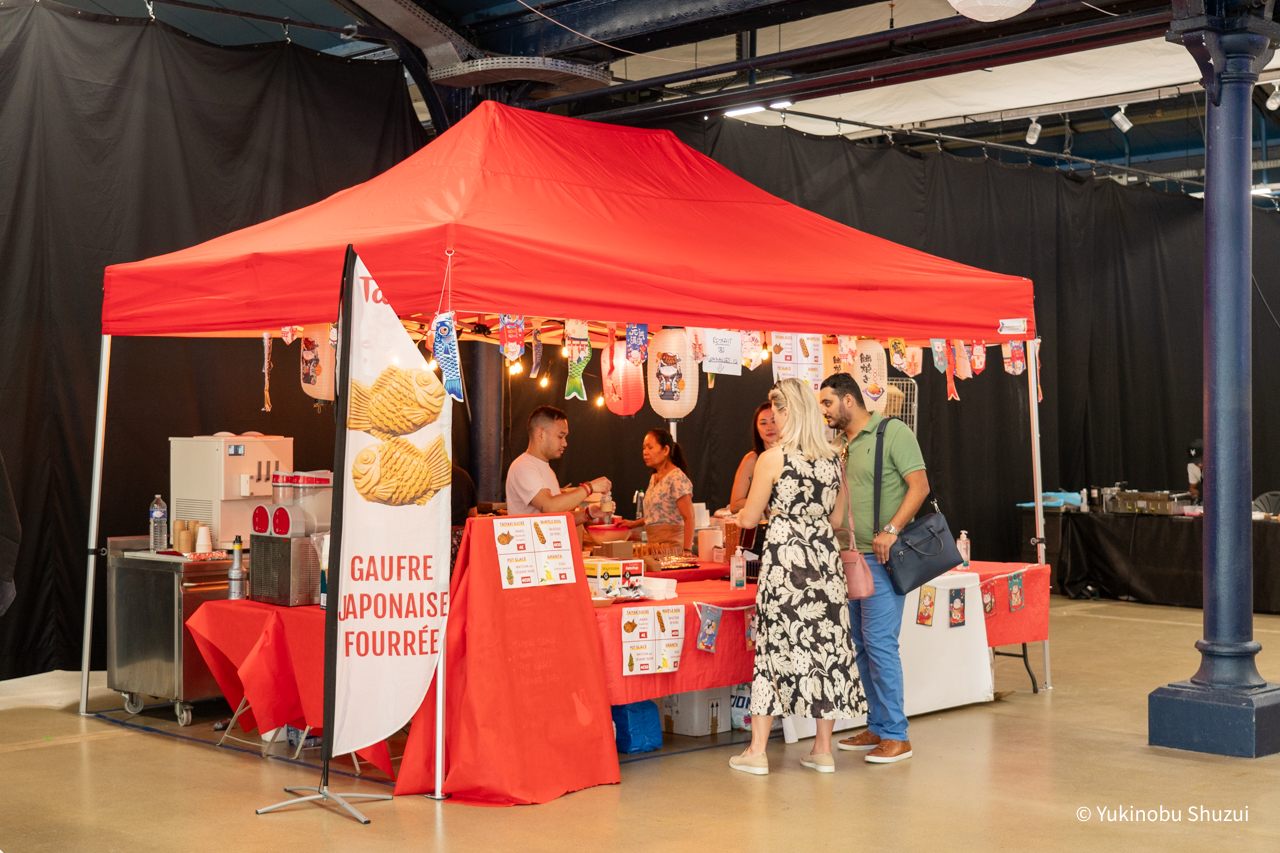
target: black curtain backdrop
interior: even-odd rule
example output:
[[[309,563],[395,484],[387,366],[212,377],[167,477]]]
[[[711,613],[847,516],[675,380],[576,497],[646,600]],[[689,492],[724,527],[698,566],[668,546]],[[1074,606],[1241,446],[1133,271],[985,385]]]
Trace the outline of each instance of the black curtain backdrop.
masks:
[[[1202,205],[1198,200],[1102,181],[1073,179],[1052,170],[937,154],[925,155],[729,121],[693,119],[668,125],[685,142],[772,193],[841,222],[894,241],[972,265],[1031,278],[1035,282],[1037,324],[1043,338],[1041,428],[1045,488],[1076,489],[1122,481],[1148,489],[1185,489],[1186,445],[1202,433]],[[1020,535],[1015,503],[1032,498],[1027,378],[1007,375],[991,350],[984,374],[957,384],[962,401],[947,403],[944,377],[929,365],[920,377],[919,434],[931,477],[953,528],[969,530],[977,559],[1018,560]],[[523,419],[539,401],[563,405],[571,415],[570,447],[558,470],[567,483],[603,473],[614,478],[621,511],[630,511],[630,494],[647,480],[638,452],[644,431],[660,422],[650,410],[622,422],[586,403],[563,404],[564,360],[552,358],[557,383],[545,390],[522,378],[511,383],[506,462],[524,448]],[[720,377],[680,428],[679,437],[690,459],[696,498],[714,508],[727,503],[734,466],[750,446],[750,414],[773,380],[767,365],[739,379]],[[1273,393],[1270,366],[1280,352],[1280,330],[1255,292],[1254,301],[1254,493],[1280,488],[1280,461],[1266,442],[1280,428],[1280,399]],[[1261,291],[1274,308],[1280,309],[1280,217],[1260,211],[1254,218],[1254,266]],[[778,245],[777,252],[803,257],[804,246]]]
[[[211,46],[154,22],[97,17],[48,2],[0,7],[0,441],[24,528],[15,580],[18,598],[0,621],[0,678],[79,667],[93,439],[99,359],[103,267],[178,249],[307,204],[383,171],[425,143],[398,63],[347,61],[280,44],[230,49]],[[145,532],[145,510],[155,492],[168,494],[168,436],[251,430],[295,436],[295,464],[301,468],[331,467],[333,424],[331,410],[316,411],[297,382],[298,346],[275,345],[271,413],[262,413],[261,341],[118,338],[114,343],[101,524],[102,537]],[[93,666],[105,665],[104,559],[99,565]]]
[[[24,531],[16,575],[18,599],[0,621],[0,678],[78,666],[104,265],[171,251],[292,209],[379,173],[423,143],[398,65],[337,60],[287,46],[217,49],[163,27],[24,3],[0,8],[0,376],[0,451],[7,464]],[[1074,488],[1123,480],[1145,488],[1183,487],[1186,443],[1201,434],[1202,214],[1198,201],[990,161],[925,156],[731,122],[693,120],[671,126],[684,140],[770,192],[860,229],[956,260],[1033,278],[1044,353],[1042,424],[1046,488]],[[115,340],[101,531],[104,536],[143,533],[145,506],[168,487],[168,436],[251,429],[294,436],[297,468],[330,466],[333,417],[301,394],[296,380],[297,348],[274,344],[273,412],[261,413],[260,341],[122,338]],[[952,527],[970,530],[979,559],[1017,559],[1019,532],[1013,503],[1031,497],[1026,377],[1007,377],[993,357],[984,375],[958,384],[962,402],[947,403],[943,377],[928,367],[920,379],[920,436]],[[494,383],[468,373],[470,395],[505,394],[504,438],[503,469],[525,447],[524,420],[542,401],[565,407],[571,418],[570,450],[558,467],[563,482],[608,474],[623,513],[648,478],[638,453],[644,431],[662,422],[648,409],[622,420],[589,403],[563,402],[564,360],[547,348],[551,387],[542,390],[526,376]],[[733,470],[750,445],[750,413],[773,381],[767,365],[740,378],[719,377],[679,429],[699,499],[714,508],[727,502]],[[1280,332],[1255,295],[1255,493],[1280,487],[1280,463],[1265,443],[1280,424],[1280,402],[1267,392],[1268,367],[1280,350]],[[1255,218],[1255,267],[1263,294],[1280,309],[1280,219],[1262,212]],[[106,631],[99,586],[94,666],[102,667]],[[455,437],[458,459],[469,458],[466,417],[460,408]],[[592,398],[600,390],[597,360],[587,378]],[[804,246],[777,246],[800,257]]]

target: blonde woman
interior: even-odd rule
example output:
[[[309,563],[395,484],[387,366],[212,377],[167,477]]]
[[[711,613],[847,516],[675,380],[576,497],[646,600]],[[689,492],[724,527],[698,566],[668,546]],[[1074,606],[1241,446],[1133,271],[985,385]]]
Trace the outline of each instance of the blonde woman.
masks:
[[[769,522],[765,536],[757,596],[757,638],[751,695],[752,739],[748,749],[729,760],[731,768],[760,776],[770,772],[766,750],[774,716],[785,715],[816,717],[817,731],[812,752],[800,760],[802,765],[819,772],[834,772],[831,744],[834,721],[865,714],[866,703],[854,663],[846,585],[833,525],[845,514],[839,456],[826,437],[818,402],[810,386],[797,378],[777,382],[769,396],[780,438],[778,445],[760,454],[745,506],[738,516],[742,527],[755,527],[768,509]]]

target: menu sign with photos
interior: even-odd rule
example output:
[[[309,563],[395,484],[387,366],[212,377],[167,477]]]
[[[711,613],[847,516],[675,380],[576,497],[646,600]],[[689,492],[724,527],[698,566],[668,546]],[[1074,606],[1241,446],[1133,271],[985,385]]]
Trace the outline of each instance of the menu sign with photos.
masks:
[[[627,676],[676,672],[679,668],[684,640],[684,605],[665,605],[646,607],[628,607],[622,609],[622,675]]]
[[[576,580],[573,558],[573,543],[565,518],[560,516],[531,518],[499,518],[494,520],[493,528],[503,589],[572,583]]]
[[[797,378],[810,383],[815,392],[819,389],[823,376],[823,336],[819,334],[793,334],[773,333],[772,361],[775,381],[791,378]]]

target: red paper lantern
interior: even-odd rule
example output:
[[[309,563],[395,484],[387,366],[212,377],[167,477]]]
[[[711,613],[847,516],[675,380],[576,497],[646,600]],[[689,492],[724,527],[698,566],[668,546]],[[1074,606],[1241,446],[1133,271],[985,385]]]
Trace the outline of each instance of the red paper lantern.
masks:
[[[610,411],[617,415],[626,416],[634,415],[642,406],[645,398],[644,385],[644,372],[641,365],[633,363],[626,358],[626,341],[617,341],[601,349],[600,364],[605,404]]]

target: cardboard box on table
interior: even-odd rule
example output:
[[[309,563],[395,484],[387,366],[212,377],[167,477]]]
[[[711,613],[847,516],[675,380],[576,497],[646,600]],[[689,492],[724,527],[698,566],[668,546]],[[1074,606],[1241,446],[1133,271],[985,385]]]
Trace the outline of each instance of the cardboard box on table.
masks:
[[[638,589],[644,576],[644,561],[635,559],[622,560],[597,557],[592,557],[584,559],[584,571],[593,594],[608,596],[617,595],[621,590]]]
[[[699,737],[730,731],[732,727],[731,708],[732,704],[731,687],[724,687],[690,692],[665,697],[660,700],[664,731],[679,735]]]

